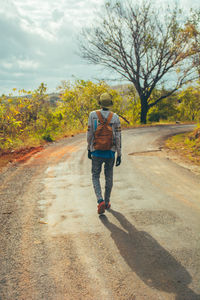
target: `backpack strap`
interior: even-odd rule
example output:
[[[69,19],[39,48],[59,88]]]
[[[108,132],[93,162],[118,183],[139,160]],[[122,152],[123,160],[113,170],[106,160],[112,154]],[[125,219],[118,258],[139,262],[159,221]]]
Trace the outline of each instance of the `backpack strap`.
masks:
[[[103,125],[104,121],[101,113],[98,109],[96,112],[96,113],[100,121],[100,123],[102,123]],[[106,123],[107,124],[109,124],[113,116],[113,112],[110,112],[107,118]]]
[[[98,117],[98,119],[101,121],[99,122],[103,124],[104,122],[102,115],[99,109],[98,111],[97,109],[96,113]]]
[[[106,124],[109,124],[113,116],[113,112],[110,112],[109,116],[108,116]]]

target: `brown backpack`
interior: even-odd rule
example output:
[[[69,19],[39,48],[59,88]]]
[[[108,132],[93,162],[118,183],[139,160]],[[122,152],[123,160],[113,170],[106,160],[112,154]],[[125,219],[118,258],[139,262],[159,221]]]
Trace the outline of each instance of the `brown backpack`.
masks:
[[[100,123],[97,128],[94,134],[94,146],[95,150],[109,150],[112,148],[113,144],[113,133],[112,128],[109,124],[113,116],[113,112],[110,112],[107,118],[107,120],[103,118],[100,111],[96,111],[97,115],[99,119]]]

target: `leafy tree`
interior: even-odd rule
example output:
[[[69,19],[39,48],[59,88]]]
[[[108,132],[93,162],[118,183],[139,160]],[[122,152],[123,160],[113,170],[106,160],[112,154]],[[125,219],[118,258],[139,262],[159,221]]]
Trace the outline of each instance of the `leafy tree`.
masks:
[[[200,11],[197,13],[192,13],[192,14],[189,20],[188,19],[187,29],[185,33],[186,35],[193,36],[192,44],[191,47],[196,53],[193,57],[193,64],[197,71],[199,76],[199,82],[200,80],[200,48],[199,50],[200,44],[200,37],[199,33],[197,29],[199,25],[200,21]]]
[[[112,96],[114,101],[113,111],[118,113],[123,111],[122,103],[122,99],[117,92],[117,91],[110,89],[108,85],[104,82],[100,82],[98,85],[90,81],[77,80],[74,85],[70,85],[70,83],[63,82],[60,88],[62,94],[61,98],[63,103],[63,113],[67,122],[73,124],[73,126],[80,126],[80,124],[83,129],[86,126],[88,119],[89,112],[93,110],[99,109],[98,101],[100,96],[103,92],[109,92]]]
[[[174,94],[166,98],[159,102],[158,103],[158,104],[152,107],[149,111],[148,117],[148,121],[153,122],[159,122],[160,120],[164,120],[173,121],[177,119],[178,111],[178,98],[177,93],[174,93]],[[157,99],[157,98],[162,96],[162,95],[167,93],[167,91],[154,89],[151,96],[153,99]]]
[[[178,98],[180,102],[179,110],[180,118],[181,119],[183,120],[196,121],[200,122],[200,83],[199,83],[195,86],[190,86],[188,87],[180,93],[179,94]]]
[[[22,90],[18,91],[19,95],[14,97],[10,93],[10,97],[4,96],[0,97],[0,148],[12,148],[14,144],[21,143],[23,139],[29,137],[33,137],[37,135],[42,136],[44,132],[51,127],[50,131],[55,131],[55,128],[58,126],[57,121],[57,117],[53,112],[47,100],[46,87],[43,83],[33,92]]]
[[[118,90],[118,91],[123,98],[123,102],[124,110],[123,112],[129,122],[129,124],[134,125],[135,123],[139,123],[140,117],[140,112],[141,108],[140,101],[139,97],[135,88],[132,84],[128,84],[130,85],[122,85],[122,88]],[[120,111],[118,114],[120,115]]]
[[[140,98],[141,108],[140,119],[142,123],[146,123],[146,119],[149,109],[172,94],[185,84],[195,79],[197,75],[194,59],[199,52],[199,32],[198,28],[199,24],[194,17],[198,14],[193,12],[191,17],[186,15],[176,6],[171,9],[169,7],[162,11],[149,2],[143,1],[141,5],[135,4],[128,0],[118,1],[108,1],[104,7],[104,11],[90,28],[84,29],[80,38],[80,55],[89,62],[95,64],[99,64],[119,74],[134,85]],[[150,96],[155,88],[165,87],[166,93],[155,99]]]

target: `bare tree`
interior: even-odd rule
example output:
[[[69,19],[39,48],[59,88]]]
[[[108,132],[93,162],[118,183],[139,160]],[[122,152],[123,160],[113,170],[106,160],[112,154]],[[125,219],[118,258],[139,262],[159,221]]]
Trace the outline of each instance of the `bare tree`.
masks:
[[[196,69],[198,73],[199,80],[200,82],[200,50],[199,52],[200,44],[200,35],[197,29],[200,22],[200,11],[191,15],[191,19],[188,22],[188,23],[190,26],[190,30],[187,31],[187,34],[192,34],[193,36],[194,37],[192,46],[196,53],[193,57],[193,63],[196,68]]]
[[[99,16],[91,27],[83,30],[80,40],[80,55],[90,63],[97,64],[104,66],[115,71],[134,85],[139,95],[141,103],[141,123],[146,123],[147,114],[149,109],[163,99],[169,96],[185,84],[190,82],[198,77],[194,63],[194,56],[200,52],[199,46],[196,42],[199,35],[198,27],[198,23],[192,22],[192,19],[186,18],[183,12],[176,5],[172,10],[168,7],[163,11],[159,10],[149,2],[144,1],[141,5],[139,5],[127,0],[123,0],[123,3],[115,0],[105,4],[103,13]],[[165,87],[167,92],[157,99],[152,100],[150,96],[155,87]]]

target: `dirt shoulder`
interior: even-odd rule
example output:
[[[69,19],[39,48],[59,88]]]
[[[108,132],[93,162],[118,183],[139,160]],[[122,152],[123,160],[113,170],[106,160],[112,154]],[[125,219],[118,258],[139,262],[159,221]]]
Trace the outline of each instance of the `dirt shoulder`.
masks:
[[[7,151],[0,153],[0,171],[5,167],[10,164],[14,162],[23,162],[30,158],[32,155],[40,151],[44,148],[43,146],[40,146],[36,147],[28,147],[17,150],[13,150]]]

